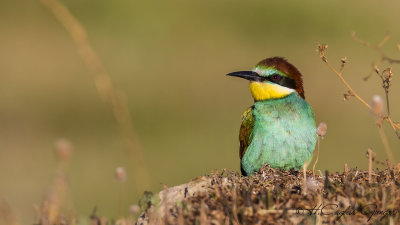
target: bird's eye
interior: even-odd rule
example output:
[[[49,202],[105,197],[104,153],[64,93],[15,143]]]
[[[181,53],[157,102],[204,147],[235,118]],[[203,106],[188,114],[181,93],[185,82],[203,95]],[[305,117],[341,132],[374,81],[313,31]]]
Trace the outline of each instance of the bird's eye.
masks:
[[[281,78],[281,76],[277,74],[275,74],[271,76],[271,79],[274,81],[279,81]]]

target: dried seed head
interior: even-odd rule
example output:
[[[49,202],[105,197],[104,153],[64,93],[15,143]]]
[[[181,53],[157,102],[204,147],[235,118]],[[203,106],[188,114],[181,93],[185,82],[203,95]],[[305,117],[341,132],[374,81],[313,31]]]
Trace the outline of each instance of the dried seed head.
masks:
[[[318,127],[317,130],[318,137],[319,135],[322,139],[323,138],[326,136],[327,130],[327,124],[325,122],[321,122]]]
[[[374,95],[372,99],[371,106],[371,111],[372,115],[373,115],[377,117],[381,117],[383,114],[384,109],[383,102],[382,98],[378,95]]]
[[[392,68],[390,67],[386,69],[382,72],[381,76],[382,80],[382,86],[384,89],[386,94],[390,93],[389,92],[389,89],[391,85],[391,81],[393,76]]]
[[[72,146],[69,141],[68,141],[64,139],[60,139],[56,141],[55,146],[56,156],[58,161],[61,162],[66,162],[70,159],[72,151]]]
[[[347,57],[343,57],[342,59],[341,57],[340,73],[340,74],[343,73],[344,67],[347,61]]]
[[[374,161],[376,156],[376,153],[372,151],[372,148],[368,148],[367,153],[366,151],[366,156],[367,158],[371,157],[372,159],[372,161]]]
[[[373,159],[376,155],[376,154],[373,150],[372,152],[372,148],[368,148],[367,150],[367,154],[366,152],[368,158],[369,155],[370,153]]]
[[[321,186],[321,185],[319,181],[313,177],[311,176],[306,179],[306,184],[307,190],[309,190],[313,192],[315,192],[322,187]]]
[[[344,93],[344,101],[348,100],[350,97],[354,96],[354,95],[349,89],[347,93]]]
[[[138,205],[131,205],[129,209],[129,211],[132,215],[136,215],[138,212],[139,214],[140,208]]]
[[[119,182],[123,182],[125,181],[127,176],[126,173],[125,169],[122,167],[118,167],[117,169],[116,167],[115,176],[116,180]]]
[[[385,78],[383,79],[388,79],[390,81],[392,79],[393,75],[392,67],[388,67],[390,68],[386,68],[383,72],[382,70],[382,76]]]
[[[317,50],[316,50],[319,54],[321,58],[324,62],[327,62],[327,59],[324,51],[328,48],[328,45],[326,44],[322,44],[318,43],[317,46]]]
[[[380,70],[377,65],[373,65],[373,68],[375,72],[376,72],[379,76]]]

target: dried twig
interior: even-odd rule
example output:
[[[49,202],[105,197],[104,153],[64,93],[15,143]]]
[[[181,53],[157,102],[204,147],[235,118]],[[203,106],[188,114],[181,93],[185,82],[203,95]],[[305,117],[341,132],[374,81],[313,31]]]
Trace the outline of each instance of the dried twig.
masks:
[[[343,71],[344,65],[346,62],[346,58],[344,58],[341,60],[342,64],[341,65],[341,69],[338,71],[329,63],[325,53],[325,51],[328,47],[328,45],[324,44],[318,44],[318,49],[317,49],[319,53],[321,58],[328,66],[339,78],[349,90],[348,94],[354,97],[367,107],[369,109],[371,109],[371,106],[356,93],[349,84],[344,78],[343,75]]]
[[[368,180],[370,184],[372,181],[372,167],[373,157],[373,153],[371,149],[369,148],[367,152],[368,158],[369,159],[368,162]]]
[[[312,174],[313,172],[313,177],[315,177],[315,169],[319,159],[320,147],[320,137],[318,137],[317,142],[317,154],[316,159],[313,165]]]
[[[307,195],[307,168],[309,164],[307,161],[304,161],[303,168],[303,194],[306,195]]]
[[[318,139],[317,140],[317,154],[315,162],[314,161],[312,172],[313,170],[313,178],[315,175],[315,169],[319,159],[320,147],[320,143],[321,139],[322,139],[326,136],[327,130],[327,124],[325,122],[321,122],[318,127],[317,130]]]
[[[207,207],[205,202],[204,201],[203,199],[200,203],[200,225],[208,225],[210,224],[208,219],[207,216],[206,207]]]
[[[344,65],[346,62],[346,58],[341,59],[341,66],[339,71],[334,68],[329,62],[325,53],[326,49],[327,49],[328,45],[324,44],[318,44],[318,46],[317,51],[318,51],[321,58],[327,65],[330,69],[330,70],[334,72],[348,89],[348,94],[344,96],[346,97],[354,97],[365,106],[370,110],[372,110],[372,107],[362,98],[355,92],[348,82],[344,79],[343,75],[343,71]],[[398,122],[394,123],[391,118],[388,114],[387,116],[381,115],[380,118],[382,122],[385,121],[390,125],[399,139],[400,139],[400,135],[399,131],[400,129],[400,125]]]
[[[375,45],[361,39],[357,37],[354,31],[351,34],[352,38],[356,41],[371,49],[372,49],[378,52],[380,56],[380,58],[377,62],[372,64],[372,68],[368,76],[364,78],[364,80],[368,80],[374,72],[380,77],[382,82],[382,86],[385,92],[387,105],[387,114],[390,115],[389,92],[389,88],[391,85],[391,81],[393,73],[392,72],[392,68],[390,67],[380,72],[379,65],[386,61],[390,64],[394,64],[395,63],[399,64],[400,63],[400,59],[396,59],[394,58],[388,57],[382,49],[383,45],[390,39],[390,35],[388,34],[384,37],[380,43]],[[400,49],[400,45],[398,45],[399,50]]]
[[[378,52],[379,53],[381,58],[379,59],[377,63],[373,64],[372,71],[370,72],[373,72],[377,66],[378,67],[382,62],[386,61],[390,64],[396,63],[400,63],[400,59],[396,59],[394,58],[388,57],[382,49],[383,45],[390,39],[390,35],[389,34],[385,35],[385,36],[380,43],[375,45],[368,42],[357,37],[355,31],[352,31],[351,34],[352,38],[356,41],[362,44],[367,47],[372,49]],[[369,78],[372,73],[369,73],[371,74],[367,77],[364,79],[369,79]]]
[[[395,162],[395,160],[389,144],[389,142],[385,133],[382,127],[378,127],[379,134],[385,149],[386,153],[388,157],[391,162]]]
[[[79,54],[85,65],[92,75],[99,95],[105,102],[109,104],[120,128],[127,148],[133,159],[134,172],[135,172],[134,176],[138,190],[143,190],[149,186],[149,178],[147,170],[145,166],[142,150],[137,136],[132,124],[129,111],[127,104],[118,91],[113,86],[110,76],[103,66],[101,61],[89,42],[86,31],[80,23],[59,0],[40,0],[42,4],[48,8],[68,32],[77,48]]]

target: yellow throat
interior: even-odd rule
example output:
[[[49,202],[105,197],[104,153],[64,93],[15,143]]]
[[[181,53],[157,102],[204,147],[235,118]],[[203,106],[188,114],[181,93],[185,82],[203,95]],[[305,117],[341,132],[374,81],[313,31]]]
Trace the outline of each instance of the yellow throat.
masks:
[[[250,83],[249,87],[253,97],[255,100],[259,101],[271,99],[282,98],[286,96],[295,91],[296,90],[284,87],[283,87],[279,85],[267,82],[250,82]]]

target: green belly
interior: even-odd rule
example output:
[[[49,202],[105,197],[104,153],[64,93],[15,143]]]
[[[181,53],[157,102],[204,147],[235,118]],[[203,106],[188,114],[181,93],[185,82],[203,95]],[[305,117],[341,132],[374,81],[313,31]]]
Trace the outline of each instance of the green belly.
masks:
[[[296,93],[293,93],[286,97],[279,99],[274,99],[263,101],[259,101],[254,104],[253,114],[255,119],[254,126],[249,139],[251,142],[246,151],[242,159],[242,168],[248,174],[252,174],[257,171],[266,163],[273,167],[287,170],[292,168],[297,169],[301,168],[305,161],[310,160],[317,140],[315,119],[311,108],[307,102]]]

